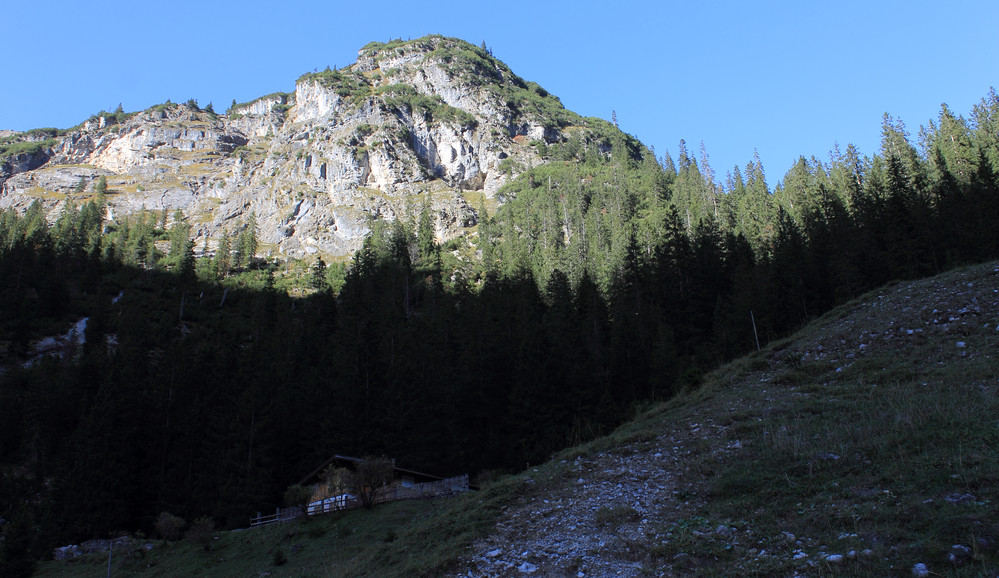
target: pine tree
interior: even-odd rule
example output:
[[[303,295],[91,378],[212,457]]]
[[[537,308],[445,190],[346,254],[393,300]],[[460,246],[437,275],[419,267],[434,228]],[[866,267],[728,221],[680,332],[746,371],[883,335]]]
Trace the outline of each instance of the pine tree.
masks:
[[[94,193],[99,196],[105,195],[107,191],[107,181],[106,176],[102,175],[97,181],[94,186]]]
[[[892,157],[896,158],[899,164],[899,175],[903,176],[908,182],[908,187],[915,192],[924,190],[927,177],[924,166],[920,159],[918,151],[911,145],[908,139],[909,135],[902,120],[896,120],[886,113],[883,118],[882,125],[882,155],[886,162]]]
[[[768,286],[770,291],[768,297],[769,325],[778,335],[797,328],[807,319],[810,313],[807,307],[807,292],[805,284],[808,264],[805,241],[799,227],[784,209],[779,207],[777,229],[770,257]]]
[[[819,202],[814,193],[817,189],[812,172],[812,168],[802,155],[798,159],[775,189],[774,196],[778,202],[797,222],[801,223],[804,216],[817,207]]]
[[[422,262],[429,263],[433,261],[435,257],[439,252],[439,247],[436,242],[436,236],[434,228],[434,219],[431,208],[427,200],[422,205],[417,228],[416,241],[419,252],[419,257]]]
[[[187,258],[188,251],[191,250],[193,256],[193,247],[190,246],[190,225],[186,222],[182,211],[179,208],[174,214],[173,219],[173,223],[168,233],[171,245],[168,259],[170,264],[179,267]]]
[[[999,257],[999,235],[994,234],[995,223],[999,221],[999,167],[994,167],[990,162],[986,162],[985,151],[979,150],[980,158],[978,164],[978,170],[972,179],[967,195],[974,200],[970,206],[975,208],[975,217],[972,221],[974,227],[979,233],[977,239],[980,244],[978,252],[971,255],[980,259],[994,259]]]
[[[854,144],[848,144],[844,152],[840,153],[837,145],[831,155],[831,162],[829,174],[833,195],[839,198],[845,207],[852,211],[856,202],[862,193],[864,186],[863,164]]]
[[[931,136],[933,149],[940,149],[948,171],[959,183],[967,184],[977,170],[978,154],[971,140],[971,132],[964,118],[953,114],[947,106],[943,103],[939,117],[939,127]]]
[[[703,203],[711,218],[716,221],[719,217],[719,207],[718,196],[721,192],[718,187],[715,181],[715,175],[709,163],[709,157],[704,143],[702,140],[700,144],[701,164],[701,170],[704,180],[704,185],[703,189],[704,199]]]
[[[324,290],[327,285],[326,277],[327,265],[321,257],[317,257],[316,261],[312,268],[310,278],[310,283],[313,288],[317,290]]]
[[[913,187],[909,172],[904,166],[903,161],[894,155],[887,157],[887,196],[883,218],[883,223],[885,234],[884,245],[890,258],[891,274],[893,278],[912,278],[929,273],[932,267],[927,245],[921,233],[930,224],[925,220],[929,213],[929,208],[920,195],[920,190]]]
[[[194,239],[186,239],[183,244],[177,264],[177,270],[182,279],[186,281],[193,281],[196,277],[196,269],[197,263],[194,251]]]
[[[751,244],[757,253],[763,251],[771,242],[775,232],[774,221],[777,209],[777,204],[772,197],[766,181],[764,169],[758,153],[754,150],[754,160],[747,164],[744,174],[745,180],[745,194],[735,199],[736,205],[734,209],[738,226],[734,232],[742,233]]]
[[[477,212],[478,222],[478,236],[476,244],[477,248],[482,252],[482,269],[487,270],[494,267],[494,242],[492,238],[492,221],[486,209],[483,200],[480,204]]]
[[[986,160],[992,165],[992,170],[999,172],[999,95],[994,87],[991,87],[987,96],[982,99],[980,103],[974,106],[972,113],[973,140],[977,149],[981,151]]]
[[[234,264],[235,267],[247,267],[251,266],[257,250],[258,245],[257,236],[257,224],[255,212],[251,211],[244,228],[240,233],[237,238],[235,249],[236,250]]]
[[[221,279],[228,276],[231,266],[231,258],[232,244],[227,230],[223,229],[213,261],[215,277]]]

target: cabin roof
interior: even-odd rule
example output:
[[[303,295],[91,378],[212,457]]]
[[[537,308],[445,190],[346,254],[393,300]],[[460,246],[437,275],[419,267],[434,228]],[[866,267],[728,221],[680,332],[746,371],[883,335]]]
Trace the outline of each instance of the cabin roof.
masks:
[[[312,482],[314,478],[330,465],[336,463],[340,465],[356,466],[356,464],[365,462],[365,459],[335,454],[324,462],[298,482],[298,485],[306,485]],[[394,460],[392,460],[394,472],[401,475],[409,475],[413,477],[429,481],[436,481],[445,479],[441,476],[435,475],[395,466]]]

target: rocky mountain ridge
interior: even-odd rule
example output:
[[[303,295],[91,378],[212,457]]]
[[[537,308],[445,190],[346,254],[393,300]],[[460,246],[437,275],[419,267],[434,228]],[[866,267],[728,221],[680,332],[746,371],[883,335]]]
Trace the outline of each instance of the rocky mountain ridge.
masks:
[[[105,176],[112,217],[146,210],[185,213],[199,244],[242,229],[251,212],[257,217],[262,252],[300,258],[310,254],[351,255],[359,246],[374,219],[412,219],[426,205],[434,212],[437,237],[442,241],[464,235],[476,224],[479,207],[501,203],[500,189],[526,167],[546,162],[529,143],[540,141],[555,142],[588,123],[535,83],[525,82],[483,48],[439,35],[411,41],[369,44],[359,51],[357,62],[343,69],[318,71],[300,76],[293,93],[276,93],[230,108],[224,116],[194,103],[158,105],[135,114],[100,114],[66,132],[46,129],[6,135],[0,142],[0,206],[23,210],[39,199],[53,221],[68,202],[89,199],[93,182]]]

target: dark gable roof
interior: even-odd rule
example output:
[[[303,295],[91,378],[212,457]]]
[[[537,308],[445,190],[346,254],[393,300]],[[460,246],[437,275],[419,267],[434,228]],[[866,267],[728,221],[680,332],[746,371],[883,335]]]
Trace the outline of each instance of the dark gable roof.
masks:
[[[313,482],[315,477],[319,475],[324,469],[333,464],[352,466],[365,461],[365,459],[335,454],[303,478],[297,485],[306,485]],[[394,472],[400,475],[408,475],[426,481],[432,481],[443,480],[443,477],[435,475],[399,467],[395,466],[393,461]]]

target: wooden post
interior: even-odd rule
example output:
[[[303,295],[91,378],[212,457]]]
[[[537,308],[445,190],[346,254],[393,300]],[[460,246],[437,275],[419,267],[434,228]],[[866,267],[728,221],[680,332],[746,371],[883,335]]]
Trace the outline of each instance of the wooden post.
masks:
[[[754,337],[756,342],[757,350],[758,351],[760,351],[760,345],[758,337],[757,330],[755,322],[755,318],[753,314],[752,310],[750,311],[751,315],[751,319],[754,332]]]

